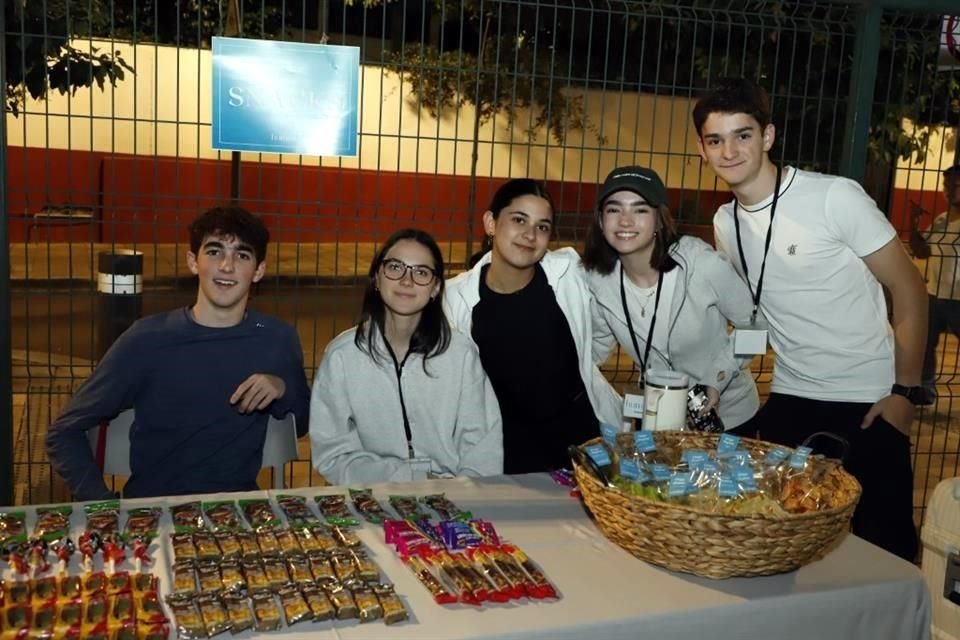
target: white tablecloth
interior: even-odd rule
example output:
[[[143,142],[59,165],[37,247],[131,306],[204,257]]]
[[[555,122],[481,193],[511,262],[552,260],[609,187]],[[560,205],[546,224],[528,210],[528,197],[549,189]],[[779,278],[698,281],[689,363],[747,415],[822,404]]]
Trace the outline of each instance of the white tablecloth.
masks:
[[[564,639],[592,640],[649,638],[657,640],[689,639],[740,640],[745,638],[904,640],[929,638],[931,599],[919,569],[851,535],[830,555],[791,574],[717,581],[662,570],[638,560],[606,540],[587,517],[580,503],[544,474],[481,479],[456,479],[373,486],[374,494],[384,505],[389,494],[444,493],[460,507],[494,523],[499,533],[525,550],[563,594],[559,601],[521,601],[517,603],[439,606],[384,543],[381,529],[365,523],[358,533],[411,612],[411,621],[388,627],[379,622],[360,624],[355,621],[302,623],[270,635],[349,640]],[[162,535],[160,548],[152,547],[163,586],[169,584],[170,543]],[[172,505],[191,499],[184,497],[123,501],[124,508],[148,504]],[[306,495],[345,492],[342,488],[328,487],[281,492]],[[274,496],[274,491],[206,496],[202,499]],[[167,533],[172,525],[166,509],[160,527]],[[73,520],[75,534],[82,528],[83,516],[76,513]],[[245,632],[237,638],[254,637],[253,632]],[[76,557],[72,569],[78,572]]]

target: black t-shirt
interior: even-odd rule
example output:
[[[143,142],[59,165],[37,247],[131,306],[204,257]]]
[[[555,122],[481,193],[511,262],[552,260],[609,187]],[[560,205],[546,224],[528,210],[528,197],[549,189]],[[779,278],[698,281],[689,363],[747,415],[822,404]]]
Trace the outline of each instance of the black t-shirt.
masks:
[[[481,272],[479,301],[472,312],[472,336],[478,346],[481,360],[497,396],[503,419],[504,473],[527,473],[569,467],[568,445],[581,443],[597,435],[598,424],[581,376],[576,346],[567,321],[542,268],[538,265],[533,279],[526,287],[509,295],[492,291],[485,283],[489,265]]]

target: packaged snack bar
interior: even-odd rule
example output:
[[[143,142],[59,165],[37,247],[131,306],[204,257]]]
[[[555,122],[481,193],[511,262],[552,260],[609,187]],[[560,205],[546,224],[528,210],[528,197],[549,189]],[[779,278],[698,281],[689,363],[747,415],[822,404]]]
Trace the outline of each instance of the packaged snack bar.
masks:
[[[482,576],[474,570],[472,566],[463,556],[445,551],[440,551],[431,554],[426,558],[440,568],[441,574],[447,577],[458,590],[458,597],[461,602],[468,604],[478,604],[490,599],[490,586]]]
[[[335,580],[335,574],[328,555],[323,552],[315,552],[308,556],[311,573],[315,581],[319,583],[324,580],[331,579]]]
[[[283,528],[275,530],[275,534],[279,547],[281,555],[285,556],[296,555],[302,555],[304,551],[301,547],[297,537],[290,529]]]
[[[527,588],[533,588],[533,585],[521,566],[510,556],[498,547],[486,546],[479,549],[489,560],[510,584],[512,590],[511,594],[517,597],[521,597],[525,596],[527,592]]]
[[[64,602],[77,599],[81,597],[83,592],[83,586],[82,579],[78,576],[63,576],[59,579],[58,588],[58,600]]]
[[[133,576],[133,583],[132,590],[135,595],[151,592],[157,592],[159,589],[159,580],[157,576],[147,573],[138,573]]]
[[[202,503],[203,512],[209,520],[212,526],[213,532],[226,531],[238,531],[244,529],[236,503],[232,501],[214,501]]]
[[[361,545],[361,541],[357,534],[347,528],[338,526],[331,526],[331,533],[333,538],[339,545],[347,547],[355,547]]]
[[[230,626],[230,621],[226,609],[218,596],[214,594],[203,594],[196,597],[196,601],[207,637],[213,637],[229,630]]]
[[[344,586],[351,590],[358,610],[358,617],[361,623],[382,619],[383,615],[383,609],[379,600],[369,586],[359,580],[352,580],[344,583]]]
[[[120,538],[119,515],[119,500],[109,500],[101,502],[91,503],[84,506],[86,517],[86,526],[85,531],[92,534],[96,533],[102,542],[117,542]]]
[[[512,599],[518,599],[524,597],[524,592],[522,586],[512,584],[497,567],[493,560],[480,548],[471,548],[466,551],[468,557],[473,563],[475,569],[482,574],[493,587],[491,599],[495,601],[502,601],[501,598]]]
[[[451,501],[444,496],[446,495],[441,493],[424,496],[420,498],[420,502],[426,505],[439,514],[441,520],[469,520],[473,517],[471,513],[460,509]]]
[[[251,595],[251,601],[253,606],[255,619],[254,630],[258,632],[268,632],[278,630],[281,625],[281,613],[271,592],[258,592]]]
[[[284,513],[288,521],[289,526],[294,529],[301,528],[308,528],[320,522],[319,518],[309,509],[307,498],[303,496],[289,495],[280,495],[277,499],[278,505]]]
[[[54,633],[57,638],[79,637],[83,618],[82,604],[78,601],[62,602],[58,609],[57,620],[54,626]]]
[[[312,619],[312,614],[310,609],[298,588],[293,585],[289,585],[277,591],[280,600],[287,626],[292,626],[295,624]]]
[[[285,564],[281,558],[275,556],[263,558],[263,565],[271,590],[276,591],[281,588],[289,582],[290,578]]]
[[[365,582],[379,582],[379,568],[364,550],[360,549],[351,549],[349,553],[356,568],[358,577]]]
[[[117,565],[122,564],[126,558],[122,541],[118,535],[113,538],[105,540],[103,544],[102,551],[106,571],[110,576],[114,573]]]
[[[245,559],[258,558],[260,554],[259,547],[256,534],[252,532],[242,531],[236,533],[235,537],[240,546],[240,551],[241,557]]]
[[[207,632],[199,612],[192,598],[178,595],[167,596],[167,603],[174,618],[178,636],[182,640],[200,640],[207,637]]]
[[[206,532],[193,533],[193,541],[196,552],[196,557],[198,561],[218,561],[222,555],[219,547],[213,534]]]
[[[335,618],[340,620],[349,619],[354,619],[358,617],[358,610],[351,591],[342,585],[335,582],[327,581],[320,585],[328,597],[333,607]]]
[[[391,625],[408,619],[409,615],[402,601],[396,593],[392,584],[373,584],[372,589],[380,602],[383,613],[384,624]]]
[[[195,547],[192,534],[186,533],[175,533],[170,536],[171,543],[173,550],[175,562],[184,561],[195,561],[197,558],[197,551]]]
[[[107,582],[106,574],[102,572],[97,572],[88,575],[84,578],[83,587],[83,596],[87,598],[92,596],[101,595],[106,592]]]
[[[419,556],[413,555],[405,555],[400,558],[403,562],[417,578],[420,582],[431,594],[437,604],[450,604],[455,603],[457,599],[455,595],[447,589],[433,573],[428,566]]]
[[[258,559],[244,559],[241,564],[241,568],[248,590],[252,593],[264,590],[269,590],[270,584],[266,573],[262,565]]]
[[[24,556],[23,553],[18,547],[8,552],[6,559],[11,572],[15,577],[16,575],[25,576],[29,574],[30,569]]]
[[[314,579],[311,570],[309,562],[306,556],[300,555],[286,557],[287,567],[292,581],[299,584],[311,583]]]
[[[46,577],[33,580],[32,601],[35,606],[48,602],[56,601],[58,592],[56,577]]]
[[[237,559],[241,554],[242,548],[237,534],[227,531],[224,531],[213,534],[221,553],[221,557],[225,559]]]
[[[220,563],[221,584],[224,591],[240,591],[246,589],[246,582],[244,578],[238,561],[234,560],[226,560]]]
[[[70,530],[70,516],[72,512],[72,508],[69,504],[64,506],[44,507],[37,508],[37,521],[34,527],[34,537],[40,538],[49,542],[61,539],[68,535]]]
[[[359,521],[352,515],[346,503],[346,496],[342,495],[327,495],[325,496],[316,496],[315,500],[324,519],[328,524],[340,527],[347,527],[359,525]]]
[[[222,590],[222,585],[219,568],[215,562],[202,562],[197,564],[197,575],[199,583],[199,589],[200,593],[218,593]]]
[[[31,538],[28,549],[27,561],[31,577],[39,575],[49,570],[50,566],[47,560],[47,542],[40,538]]]
[[[128,572],[119,572],[107,577],[106,595],[111,596],[123,593],[129,593],[132,589],[132,581]]]
[[[301,586],[301,592],[311,612],[314,621],[317,622],[333,619],[334,614],[333,606],[325,593],[318,587],[314,584],[305,584]]]
[[[330,536],[330,545],[328,546],[323,543],[316,537],[312,531],[306,528],[300,528],[292,531],[299,547],[304,553],[308,553],[325,550],[335,546],[335,543]]]
[[[532,581],[535,587],[534,592],[528,591],[528,595],[537,598],[560,598],[555,588],[549,581],[540,569],[522,550],[512,545],[502,545],[502,550],[511,556],[521,566]]]
[[[170,509],[174,527],[174,531],[178,533],[192,533],[206,530],[207,528],[204,520],[200,501],[194,501],[172,506]]]
[[[34,638],[47,638],[52,636],[53,630],[57,617],[57,608],[55,603],[49,602],[33,608],[32,622],[30,635]]]
[[[430,517],[422,511],[415,496],[403,495],[390,495],[389,502],[393,509],[398,513],[401,520],[418,520],[427,519]]]
[[[18,546],[26,542],[26,535],[25,512],[21,511],[14,511],[12,512],[0,512],[0,555],[6,555],[11,549],[11,547]]]
[[[133,595],[136,608],[136,619],[138,623],[149,624],[153,624],[166,622],[166,618],[164,612],[161,602],[157,593],[155,591]]]
[[[231,593],[223,594],[223,601],[227,611],[231,627],[231,634],[237,634],[252,628],[254,625],[254,616],[247,597],[240,593]]]
[[[136,508],[129,510],[124,529],[124,538],[129,545],[135,538],[139,537],[149,540],[153,539],[157,534],[159,526],[159,521],[162,511],[161,507],[146,507]]]
[[[354,506],[359,514],[367,521],[376,524],[380,524],[391,516],[389,515],[373,496],[371,489],[349,489],[349,493]]]
[[[345,549],[339,549],[330,553],[330,558],[337,580],[343,582],[351,579],[357,577],[357,568],[353,561],[351,554]]]
[[[338,543],[333,533],[330,528],[321,524],[309,528],[310,535],[316,540],[316,544],[324,551],[329,551],[337,547]],[[303,541],[304,537],[300,536],[301,546],[304,546]]]
[[[75,546],[73,542],[66,534],[64,537],[51,543],[51,549],[54,553],[57,559],[57,573],[62,576],[66,574],[69,566],[70,559],[75,550]]]
[[[125,624],[134,622],[135,611],[132,593],[126,592],[116,594],[108,597],[110,612],[108,620],[108,629],[114,630]]]
[[[261,555],[274,555],[279,554],[281,549],[278,539],[272,530],[266,529],[262,529],[256,533],[258,545]]]
[[[106,596],[99,595],[88,598],[85,598],[83,602],[83,614],[82,632],[85,637],[93,631],[106,629],[109,613],[109,604]]]
[[[187,596],[191,596],[197,594],[197,579],[195,565],[192,561],[176,561],[173,566],[173,583],[172,590],[173,594]]]
[[[247,521],[253,530],[258,532],[263,529],[271,529],[279,526],[281,522],[276,516],[268,499],[245,499],[239,501],[239,505]]]

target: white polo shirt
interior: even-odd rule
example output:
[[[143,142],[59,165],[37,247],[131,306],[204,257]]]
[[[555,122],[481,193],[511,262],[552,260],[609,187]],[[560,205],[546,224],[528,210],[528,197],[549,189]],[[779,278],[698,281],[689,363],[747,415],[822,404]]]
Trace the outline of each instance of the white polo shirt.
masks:
[[[776,355],[771,391],[819,400],[872,403],[889,394],[894,380],[894,335],[888,321],[882,288],[862,259],[886,245],[895,235],[895,230],[860,186],[850,179],[787,168],[783,173],[760,303],[761,312],[769,324],[771,345]],[[740,229],[752,289],[756,291],[770,216],[772,196],[751,207],[739,206]],[[742,277],[743,269],[738,250],[732,202],[719,207],[714,219],[717,247],[728,256]]]

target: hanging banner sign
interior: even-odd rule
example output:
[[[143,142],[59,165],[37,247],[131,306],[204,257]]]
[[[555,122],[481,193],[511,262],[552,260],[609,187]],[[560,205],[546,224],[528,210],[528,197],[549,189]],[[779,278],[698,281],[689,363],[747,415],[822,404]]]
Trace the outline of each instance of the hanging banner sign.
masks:
[[[358,152],[359,96],[359,47],[215,37],[212,43],[212,117],[213,149],[286,153],[325,156],[356,156]]]
[[[938,60],[938,70],[945,71],[953,71],[960,70],[960,15],[948,16],[943,16],[941,31],[940,48],[940,52]]]

